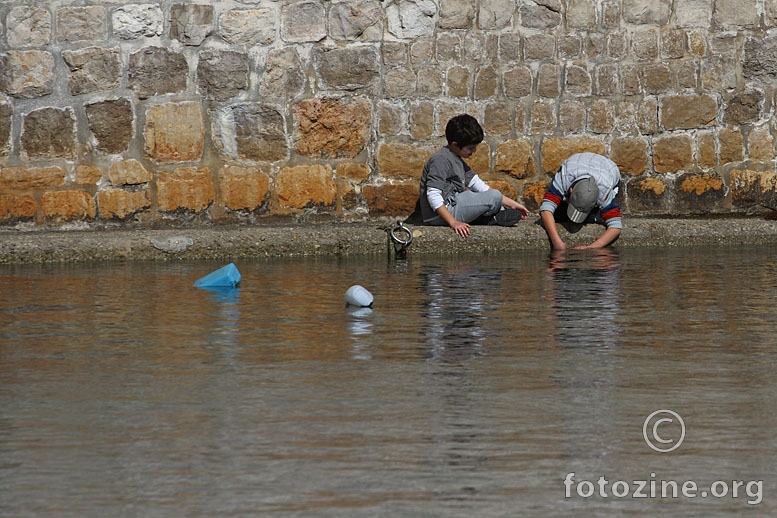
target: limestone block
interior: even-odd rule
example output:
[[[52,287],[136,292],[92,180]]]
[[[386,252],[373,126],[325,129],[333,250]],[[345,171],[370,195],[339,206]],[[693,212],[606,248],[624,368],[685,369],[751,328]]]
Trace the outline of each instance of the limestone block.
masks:
[[[685,28],[709,28],[711,23],[713,2],[709,0],[674,0],[675,6],[674,8],[677,26]]]
[[[239,103],[224,109],[217,118],[214,132],[218,137],[223,152],[229,157],[264,162],[274,162],[288,157],[289,147],[286,139],[284,118],[276,107],[259,103]]]
[[[45,97],[53,92],[55,75],[54,58],[52,54],[46,51],[28,50],[26,51],[10,51],[0,55],[0,89],[12,97],[27,99]]]
[[[658,58],[658,33],[656,29],[652,28],[643,28],[635,31],[632,37],[632,52],[640,61],[652,61]]]
[[[380,58],[374,46],[365,45],[360,46],[341,48],[319,48],[314,51],[314,60],[319,78],[326,88],[342,90],[355,90],[372,86],[378,84],[380,77]]]
[[[73,51],[63,50],[62,56],[69,69],[68,87],[72,95],[78,95],[106,90],[111,90],[120,87],[121,67],[119,49],[108,49],[97,47],[91,47]]]
[[[293,106],[295,150],[302,155],[314,158],[353,158],[363,150],[370,138],[372,104],[366,98],[323,98],[303,101]]]
[[[404,182],[402,183],[386,183],[379,185],[368,185],[363,187],[362,192],[371,216],[396,216],[409,215],[413,210],[419,195],[418,184],[411,182]]]
[[[145,37],[150,38],[162,35],[164,24],[164,15],[159,5],[153,4],[128,4],[130,5],[118,6],[112,11],[112,31],[114,36],[122,40],[133,40]]]
[[[658,101],[654,98],[648,98],[642,100],[637,107],[636,120],[640,133],[647,135],[651,135],[656,133],[659,131],[658,124],[658,113],[659,115]]]
[[[0,193],[0,221],[7,224],[13,222],[34,219],[37,213],[37,205],[33,196],[28,194]]]
[[[43,215],[49,220],[53,222],[80,220],[90,220],[95,218],[97,211],[96,203],[93,196],[88,192],[81,190],[65,190],[63,191],[50,191],[43,193],[41,204]]]
[[[744,159],[744,137],[740,130],[734,129],[722,128],[719,132],[719,161],[722,165],[740,161]]]
[[[255,168],[228,165],[221,168],[218,173],[219,196],[222,204],[232,211],[243,210],[253,211],[261,207],[267,198],[270,190],[270,175]]]
[[[753,27],[757,25],[759,20],[758,0],[716,0],[713,15],[713,22],[721,27],[728,28],[740,28]]]
[[[401,98],[414,97],[416,90],[416,82],[417,78],[414,72],[410,69],[406,67],[396,67],[386,70],[382,77],[383,83],[383,89],[385,97],[390,98]]]
[[[117,188],[110,188],[101,190],[97,194],[97,205],[99,212],[100,218],[104,220],[110,220],[114,219],[123,220],[142,211],[149,209],[151,205],[150,193],[148,189],[130,191]]]
[[[516,3],[512,0],[491,0],[479,3],[478,20],[480,30],[500,30],[509,26],[513,18],[516,8]]]
[[[354,1],[333,3],[329,11],[328,23],[329,27],[329,36],[335,40],[356,41],[378,41],[382,39],[383,33],[382,21],[383,17],[381,3],[376,0],[356,0]]]
[[[738,83],[737,74],[738,66],[737,59],[715,56],[702,60],[700,70],[700,81],[704,89],[710,91],[732,90],[736,88]]]
[[[268,45],[276,40],[276,36],[278,15],[274,9],[264,8],[262,9],[234,9],[226,12],[219,17],[218,24],[218,32],[222,39],[229,44],[249,47],[253,45]]]
[[[537,134],[545,133],[549,134],[554,132],[556,127],[555,104],[554,100],[538,100],[531,103],[530,120],[530,125],[532,133]]]
[[[12,132],[13,116],[13,105],[8,102],[4,102],[0,101],[0,157],[7,154],[10,149],[10,137]]]
[[[76,149],[76,138],[75,115],[71,107],[62,109],[51,107],[37,109],[24,116],[22,124],[21,146],[24,154],[31,159],[55,158],[74,158]]]
[[[777,79],[777,36],[772,35],[761,38],[747,38],[744,43],[744,57],[742,61],[742,71],[745,79],[750,80],[759,80],[774,83]]]
[[[679,135],[670,135],[659,138],[653,139],[653,164],[655,172],[660,173],[673,173],[681,171],[689,171],[693,166],[693,158],[692,141],[690,136],[685,134]]]
[[[59,167],[41,167],[37,168],[19,167],[5,167],[0,170],[0,191],[5,193],[10,192],[22,192],[59,187],[65,184],[65,171]]]
[[[47,10],[42,8],[31,6],[16,6],[11,9],[6,17],[7,37],[8,46],[11,48],[28,47],[38,47],[50,44],[52,27],[51,20],[51,13]]]
[[[480,175],[485,175],[489,173],[491,169],[490,158],[490,145],[485,141],[478,145],[475,152],[470,158],[466,159],[466,163],[472,168],[474,172]]]
[[[734,170],[730,172],[731,184],[732,205],[740,207],[751,207],[763,203],[770,207],[777,205],[777,175],[772,171],[760,171],[744,169],[742,170]]]
[[[542,202],[542,200],[549,184],[549,182],[546,181],[542,182],[528,182],[524,184],[522,198],[526,207],[530,210],[535,211],[538,209]]]
[[[282,208],[301,209],[314,206],[321,207],[329,207],[335,204],[337,189],[331,166],[323,164],[315,164],[281,168],[275,178],[275,189],[279,204]]]
[[[444,32],[437,35],[436,46],[436,57],[438,61],[459,61],[461,58],[463,47],[461,39],[457,33],[448,33]]]
[[[718,108],[717,100],[712,95],[704,94],[697,95],[669,95],[661,98],[660,119],[663,127],[668,130],[703,128],[715,125]]]
[[[594,77],[595,85],[595,92],[599,95],[611,96],[617,93],[619,84],[618,75],[618,65],[604,64],[598,66],[595,71]]]
[[[505,96],[512,98],[521,98],[530,95],[532,90],[532,75],[531,70],[527,67],[508,67],[503,75],[503,85]],[[558,90],[558,78],[556,75],[556,90]]]
[[[379,120],[378,131],[381,136],[390,135],[395,135],[401,132],[403,124],[403,110],[401,106],[392,104],[385,101],[381,101],[378,106]]]
[[[470,74],[468,68],[461,66],[453,66],[447,72],[447,79],[448,95],[452,97],[469,97],[469,84]]]
[[[593,0],[568,0],[566,14],[567,26],[570,28],[588,30],[593,30],[597,28],[597,20],[596,5]]]
[[[222,101],[229,99],[248,89],[249,85],[249,57],[244,53],[228,50],[205,50],[200,53],[197,70],[197,76],[200,92],[207,97]]]
[[[625,20],[630,23],[639,24],[667,25],[671,14],[671,0],[623,0],[623,15]]]
[[[434,134],[435,125],[434,112],[434,104],[431,102],[423,102],[419,104],[411,106],[410,117],[410,132],[413,137],[417,139],[426,139],[431,138]]]
[[[96,148],[109,154],[126,152],[130,146],[134,133],[134,113],[131,101],[125,98],[101,101],[84,105],[89,129],[96,140]]]
[[[161,47],[149,46],[130,54],[127,74],[129,86],[141,100],[157,95],[182,91],[186,89],[188,70],[188,64],[183,54]]]
[[[602,2],[601,12],[602,10],[602,25],[606,28],[614,28],[619,26],[621,18],[620,19],[621,11],[621,4],[620,0],[615,0],[607,2],[608,1]]]
[[[641,80],[645,94],[654,95],[666,93],[674,90],[673,79],[673,75],[670,68],[667,64],[661,63],[659,64],[653,64],[642,66]]]
[[[566,100],[559,103],[558,118],[559,130],[564,133],[577,133],[583,131],[586,126],[586,109],[584,104],[580,101]]]
[[[314,1],[302,1],[287,5],[282,8],[281,36],[285,42],[294,43],[314,42],[322,40],[326,37],[326,15],[324,7],[321,3]]]
[[[113,163],[109,169],[109,179],[112,185],[116,186],[135,185],[151,182],[153,179],[153,174],[149,171],[138,161],[134,159],[128,159]]]
[[[483,125],[486,135],[504,136],[509,135],[512,130],[512,111],[509,104],[497,101],[488,104],[485,108]]]
[[[715,134],[711,132],[700,132],[696,134],[697,146],[697,164],[702,168],[707,168],[707,169],[715,167],[717,156],[717,146]]]
[[[368,179],[372,169],[366,164],[351,162],[337,164],[336,171],[337,177],[349,180],[356,183],[360,183]]]
[[[592,133],[609,134],[614,130],[616,121],[615,111],[614,107],[610,101],[606,99],[593,100],[589,106],[587,121],[588,128]]]
[[[433,0],[408,0],[401,2],[393,2],[385,7],[388,32],[397,38],[410,40],[433,35],[436,21],[437,5]]]
[[[522,51],[521,38],[519,34],[508,32],[510,33],[503,33],[499,35],[499,53],[500,59],[503,63],[516,62],[521,60],[523,55]]]
[[[556,41],[553,36],[546,34],[532,34],[525,37],[523,43],[523,47],[524,59],[531,61],[532,60],[538,60],[551,59],[554,57],[556,49]]]
[[[671,204],[670,195],[671,191],[665,180],[657,177],[632,178],[625,185],[625,190],[629,211],[633,213],[646,214],[663,214],[669,212]]]
[[[438,148],[427,144],[423,145],[395,141],[380,143],[377,154],[377,161],[378,171],[383,178],[392,179],[411,179],[420,180],[425,162]]]
[[[57,38],[59,42],[100,41],[107,39],[108,35],[108,29],[107,14],[105,8],[101,6],[87,6],[85,7],[61,7],[57,9],[56,16]]]
[[[761,111],[764,101],[764,93],[759,90],[748,90],[736,94],[726,103],[724,112],[723,121],[726,125],[738,126],[759,121],[761,117]]]
[[[206,210],[215,199],[215,188],[210,168],[181,167],[170,171],[157,171],[156,189],[157,193],[157,205],[159,210],[165,212],[171,212],[181,209],[196,212]]]
[[[581,57],[582,42],[580,36],[573,34],[567,34],[558,36],[558,54],[560,58],[567,59],[573,59]]]
[[[674,200],[676,210],[688,213],[707,213],[720,210],[726,195],[726,190],[724,182],[718,175],[710,174],[695,174],[689,173],[681,176],[675,181]]]
[[[420,68],[417,75],[417,95],[430,98],[436,98],[441,96],[443,91],[443,74],[441,70],[435,66],[429,66]]]
[[[565,81],[565,91],[570,94],[576,96],[587,96],[591,94],[593,81],[590,74],[584,67],[572,64],[566,68]]]
[[[622,174],[635,176],[643,174],[647,169],[648,142],[645,138],[622,137],[614,139],[610,145],[610,159],[617,164]]]
[[[523,139],[511,139],[504,142],[497,147],[495,165],[495,172],[507,174],[518,179],[525,179],[533,176],[535,172],[534,155],[534,149],[531,140]]]
[[[559,26],[562,20],[561,16],[562,6],[560,0],[530,0],[521,3],[519,7],[520,19],[522,27],[547,30]]]
[[[173,4],[170,8],[170,38],[177,40],[186,45],[197,46],[201,44],[213,31],[214,13],[214,6],[205,4]]]
[[[81,185],[96,185],[102,178],[102,171],[98,166],[80,164],[75,167],[74,183]]]
[[[556,173],[564,160],[574,154],[582,152],[591,152],[605,155],[605,150],[604,145],[600,140],[590,137],[581,136],[579,137],[553,137],[545,138],[542,143],[541,153],[542,159],[542,171],[547,174],[551,175]]]
[[[751,160],[764,161],[774,160],[775,152],[774,139],[769,130],[768,126],[762,126],[753,129],[748,136],[747,146],[748,150],[748,156]]]
[[[202,157],[205,142],[204,129],[200,102],[182,102],[180,103],[168,103],[149,107],[146,112],[146,123],[144,131],[145,143],[145,150],[149,157],[159,162],[176,162],[197,160]]]
[[[440,0],[439,27],[443,29],[467,29],[472,27],[475,16],[475,6],[473,0]]]
[[[268,53],[267,61],[259,87],[260,94],[265,97],[293,98],[300,94],[305,84],[305,76],[300,58],[295,49],[290,46],[278,49],[274,49]]]

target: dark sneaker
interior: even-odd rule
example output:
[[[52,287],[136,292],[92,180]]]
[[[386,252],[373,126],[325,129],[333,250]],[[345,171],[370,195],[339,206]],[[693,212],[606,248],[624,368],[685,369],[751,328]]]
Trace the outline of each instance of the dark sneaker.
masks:
[[[493,225],[497,225],[505,227],[512,227],[523,219],[523,215],[520,210],[510,209],[503,209],[493,216],[492,220],[489,224]]]

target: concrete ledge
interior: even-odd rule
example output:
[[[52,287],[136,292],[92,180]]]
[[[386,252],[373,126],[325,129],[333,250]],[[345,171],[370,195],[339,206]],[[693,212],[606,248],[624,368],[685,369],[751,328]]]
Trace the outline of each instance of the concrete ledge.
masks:
[[[387,232],[398,220],[376,219],[358,222],[287,224],[260,224],[252,226],[229,226],[191,227],[157,230],[48,230],[32,231],[0,230],[0,264],[132,260],[147,261],[196,260],[223,260],[317,256],[393,255]],[[725,218],[704,219],[654,219],[628,218],[624,220],[625,230],[615,246],[619,248],[636,247],[675,247],[709,245],[754,245],[777,244],[777,222],[756,218]],[[410,226],[415,235],[409,254],[439,254],[476,253],[549,248],[543,229],[535,223],[537,216],[510,228],[477,226],[468,239],[459,238],[447,227]],[[181,252],[167,252],[154,247],[151,239],[162,240],[182,235],[193,240],[193,244]],[[575,235],[569,235],[562,229],[561,234],[570,246],[592,241],[602,230],[601,226],[589,225]]]

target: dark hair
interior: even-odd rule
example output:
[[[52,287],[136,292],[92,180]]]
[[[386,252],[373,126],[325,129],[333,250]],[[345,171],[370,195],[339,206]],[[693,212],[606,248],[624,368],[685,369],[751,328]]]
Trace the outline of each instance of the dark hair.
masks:
[[[468,114],[460,114],[450,119],[446,126],[445,135],[448,143],[456,142],[459,147],[463,147],[481,143],[484,138],[484,132],[481,126],[475,118]]]

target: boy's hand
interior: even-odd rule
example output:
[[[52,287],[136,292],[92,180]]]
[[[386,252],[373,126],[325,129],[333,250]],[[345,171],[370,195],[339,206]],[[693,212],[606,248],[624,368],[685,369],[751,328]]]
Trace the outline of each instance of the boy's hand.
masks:
[[[465,238],[470,235],[470,225],[467,223],[465,223],[457,220],[450,224],[451,227],[460,237]]]
[[[506,208],[517,210],[523,214],[524,220],[528,216],[529,210],[523,205],[507,197],[503,197],[503,206]]]

